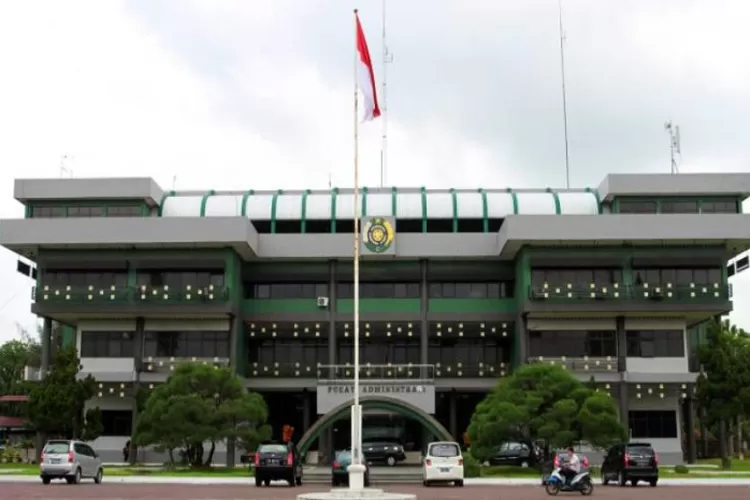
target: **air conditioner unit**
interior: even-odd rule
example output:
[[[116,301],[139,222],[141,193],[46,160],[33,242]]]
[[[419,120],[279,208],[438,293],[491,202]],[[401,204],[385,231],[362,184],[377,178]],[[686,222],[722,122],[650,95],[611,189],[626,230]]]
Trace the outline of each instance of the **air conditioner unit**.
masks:
[[[317,300],[317,306],[320,308],[327,308],[329,304],[329,298],[327,297],[318,297]]]

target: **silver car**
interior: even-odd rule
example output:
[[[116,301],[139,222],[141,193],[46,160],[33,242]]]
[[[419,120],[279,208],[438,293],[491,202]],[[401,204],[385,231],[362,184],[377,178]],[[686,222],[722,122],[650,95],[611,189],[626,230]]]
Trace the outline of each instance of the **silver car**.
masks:
[[[45,445],[40,462],[40,474],[43,484],[49,484],[52,479],[65,479],[68,484],[79,484],[83,478],[93,479],[96,484],[101,483],[103,476],[103,465],[98,455],[88,444],[73,440],[51,440]]]

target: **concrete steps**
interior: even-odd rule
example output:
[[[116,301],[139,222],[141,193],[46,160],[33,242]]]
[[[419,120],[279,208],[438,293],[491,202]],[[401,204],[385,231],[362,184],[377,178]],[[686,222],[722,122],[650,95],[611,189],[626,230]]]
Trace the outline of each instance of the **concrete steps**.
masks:
[[[420,467],[408,466],[382,467],[374,466],[370,468],[370,480],[373,485],[394,484],[419,484],[422,480]],[[304,480],[306,484],[331,484],[331,468],[323,466],[312,466],[304,468]]]

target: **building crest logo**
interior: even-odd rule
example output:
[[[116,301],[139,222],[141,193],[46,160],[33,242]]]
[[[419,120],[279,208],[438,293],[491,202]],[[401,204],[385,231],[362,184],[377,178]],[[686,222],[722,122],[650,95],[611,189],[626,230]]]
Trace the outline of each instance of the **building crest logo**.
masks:
[[[393,224],[387,219],[380,217],[372,217],[364,226],[363,233],[364,237],[363,241],[367,249],[373,253],[384,253],[390,248],[394,240],[395,234]]]

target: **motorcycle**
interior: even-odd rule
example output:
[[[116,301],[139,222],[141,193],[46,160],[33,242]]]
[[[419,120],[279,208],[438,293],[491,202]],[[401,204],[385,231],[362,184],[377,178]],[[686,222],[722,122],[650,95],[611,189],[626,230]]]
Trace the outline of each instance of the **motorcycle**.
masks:
[[[594,488],[588,471],[583,471],[579,473],[568,482],[565,479],[560,472],[560,467],[554,469],[545,484],[545,489],[548,495],[555,496],[562,492],[580,492],[583,496],[588,496],[592,494]]]

